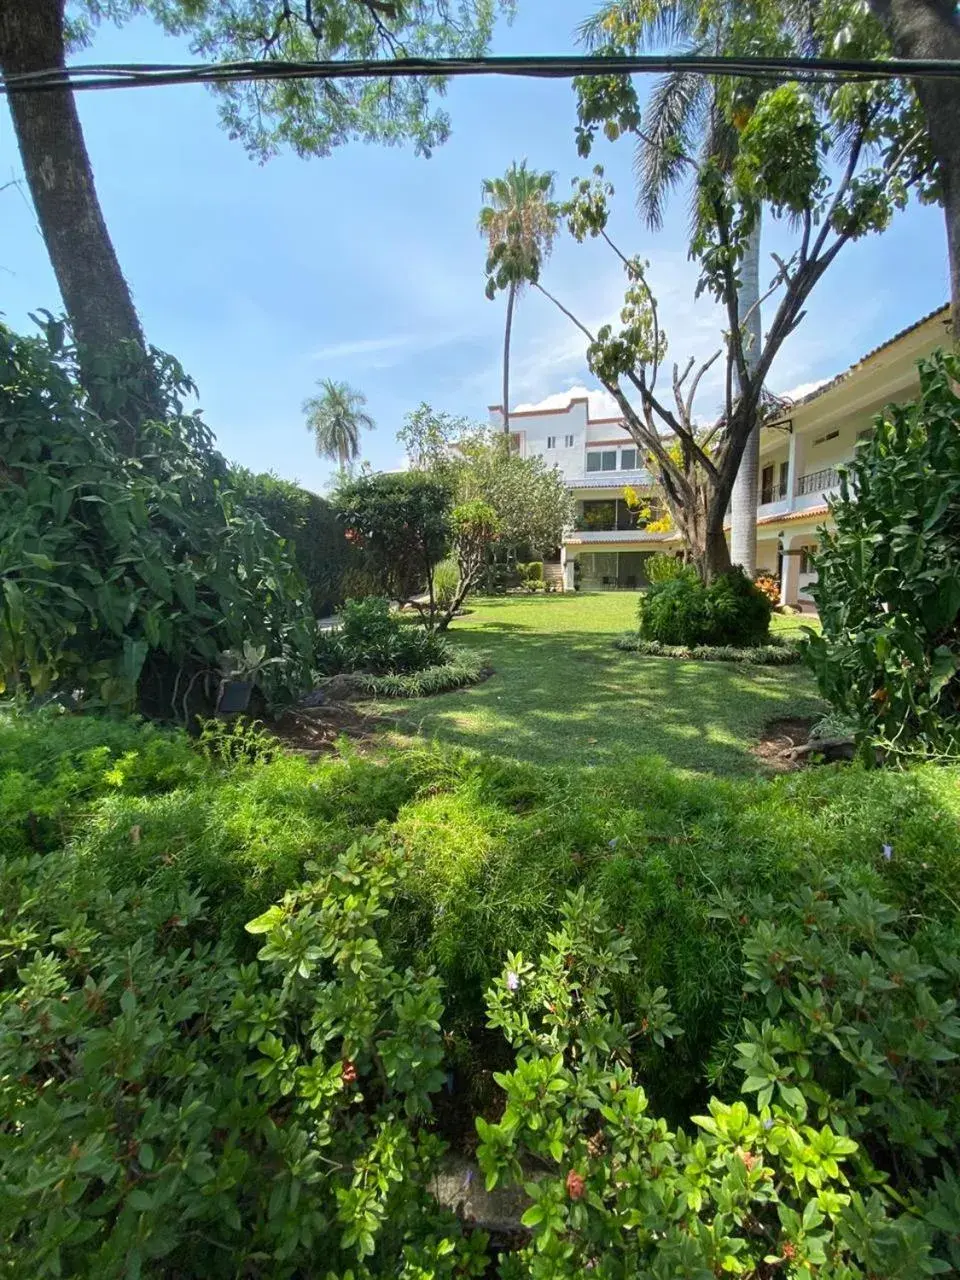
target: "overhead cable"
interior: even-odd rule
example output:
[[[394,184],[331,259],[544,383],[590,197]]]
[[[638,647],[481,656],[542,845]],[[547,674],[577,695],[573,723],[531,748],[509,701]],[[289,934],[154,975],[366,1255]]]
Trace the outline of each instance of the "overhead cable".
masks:
[[[695,54],[654,55],[628,56],[567,55],[497,56],[474,58],[404,58],[388,60],[312,61],[253,60],[202,64],[95,64],[11,74],[0,81],[0,92],[11,93],[121,89],[194,84],[225,85],[236,83],[296,79],[342,80],[416,78],[444,79],[465,76],[506,76],[532,78],[606,77],[612,75],[661,74],[682,70],[711,76],[748,77],[837,82],[960,77],[960,61],[891,59],[873,61],[812,58],[718,57]]]

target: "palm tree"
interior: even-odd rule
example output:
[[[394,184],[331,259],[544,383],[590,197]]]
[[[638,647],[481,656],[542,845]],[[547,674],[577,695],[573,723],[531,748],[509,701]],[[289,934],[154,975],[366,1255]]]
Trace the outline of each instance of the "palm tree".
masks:
[[[750,117],[750,86],[739,87],[732,122],[719,103],[714,80],[680,68],[656,81],[648,102],[634,161],[640,213],[653,231],[661,229],[667,193],[692,177],[692,231],[697,231],[698,214],[696,172],[707,159],[719,160],[722,169],[730,171],[737,152],[737,130]],[[677,46],[682,53],[709,54],[731,52],[725,38],[726,19],[734,13],[734,5],[707,29],[700,0],[660,0],[650,9],[637,5],[635,0],[612,0],[582,24],[579,35],[592,50],[625,40],[637,48]],[[756,566],[756,521],[759,467],[759,426],[755,426],[746,444],[731,497],[731,559],[753,577]],[[760,354],[762,336],[759,291],[761,219],[758,213],[741,261],[738,306],[741,325],[746,334],[745,358],[749,370]],[[694,155],[699,159],[696,165],[689,164]]]
[[[504,342],[502,401],[504,431],[509,434],[509,368],[512,325],[515,302],[524,284],[537,281],[543,263],[550,253],[557,228],[557,209],[553,201],[553,174],[528,169],[525,159],[519,165],[514,161],[503,178],[485,179],[482,184],[483,207],[479,216],[479,230],[488,243],[486,295],[491,300],[500,289],[508,290]]]
[[[366,397],[347,383],[324,379],[317,382],[321,392],[305,400],[302,407],[306,417],[307,429],[313,433],[319,456],[337,460],[341,472],[347,471],[360,454],[360,429],[374,429],[375,423],[371,416],[364,411]]]

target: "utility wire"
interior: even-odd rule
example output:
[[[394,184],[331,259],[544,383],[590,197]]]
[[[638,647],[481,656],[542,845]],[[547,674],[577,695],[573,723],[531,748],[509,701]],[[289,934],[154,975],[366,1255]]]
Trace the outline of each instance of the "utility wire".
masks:
[[[573,55],[495,56],[476,58],[407,58],[381,60],[297,62],[261,60],[203,64],[117,64],[83,65],[7,75],[0,84],[1,93],[136,88],[189,84],[223,84],[294,79],[440,78],[493,75],[540,78],[561,78],[662,73],[683,70],[705,75],[823,81],[874,81],[894,79],[960,78],[960,60],[926,60],[886,59],[878,61],[756,57],[744,58],[657,54],[637,56],[589,56]]]

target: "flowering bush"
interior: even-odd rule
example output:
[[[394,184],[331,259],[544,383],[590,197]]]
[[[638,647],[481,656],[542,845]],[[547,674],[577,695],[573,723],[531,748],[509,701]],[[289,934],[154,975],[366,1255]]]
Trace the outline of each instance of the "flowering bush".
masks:
[[[770,601],[775,608],[780,603],[781,589],[779,580],[772,574],[761,571],[754,576],[754,584]]]
[[[514,954],[488,998],[490,1026],[502,1029],[517,1053],[515,1068],[495,1077],[506,1097],[500,1121],[477,1120],[479,1160],[489,1186],[523,1184],[530,1201],[522,1222],[530,1231],[529,1243],[501,1263],[503,1278],[605,1277],[738,1275],[909,1280],[947,1270],[931,1253],[938,1215],[946,1220],[957,1186],[946,1178],[933,1206],[892,1197],[864,1148],[849,1133],[841,1099],[835,1111],[823,1105],[815,1125],[798,1084],[747,1075],[743,1092],[760,1094],[756,1109],[740,1099],[727,1103],[712,1097],[704,1114],[692,1117],[693,1131],[674,1130],[653,1113],[636,1071],[647,1046],[679,1033],[661,987],[640,1000],[635,1023],[622,1023],[613,1006],[612,987],[634,964],[628,941],[602,923],[597,907],[581,892],[568,898],[560,927],[537,968]],[[941,1024],[926,1037],[931,1063],[954,1031],[942,1021],[951,1011],[939,1009]],[[743,1066],[757,1071],[750,1044],[742,1046]],[[812,997],[797,985],[796,1003],[811,1005]],[[864,923],[883,909],[863,903]]]

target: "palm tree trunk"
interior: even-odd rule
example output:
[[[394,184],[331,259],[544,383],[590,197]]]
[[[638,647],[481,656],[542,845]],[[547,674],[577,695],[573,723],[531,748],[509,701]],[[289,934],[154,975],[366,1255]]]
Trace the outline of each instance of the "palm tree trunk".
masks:
[[[748,576],[753,577],[756,571],[756,527],[758,496],[759,456],[759,426],[755,423],[746,443],[731,495],[731,538],[730,559],[732,563],[741,565]],[[761,220],[758,214],[755,226],[746,244],[740,271],[740,287],[738,293],[739,316],[748,316],[743,326],[748,344],[745,353],[745,361],[750,372],[755,368],[761,350],[762,332],[759,302],[759,279]]]
[[[917,79],[915,86],[939,169],[947,236],[950,276],[952,335],[955,343],[960,342],[960,127],[960,82],[956,79],[929,79]],[[954,0],[870,0],[871,8],[890,31],[895,53],[900,57],[915,59],[960,59],[960,25]]]
[[[509,435],[510,428],[509,419],[509,374],[510,350],[513,314],[517,287],[513,281],[509,286],[505,327],[503,363],[502,403],[504,427],[504,432]]]
[[[146,356],[145,341],[130,293],[123,276],[103,218],[73,94],[68,89],[39,92],[9,92],[8,100],[19,149],[40,227],[77,343],[82,379],[95,409],[114,419],[117,407],[98,404],[98,378],[94,372],[97,355],[117,348],[118,343],[131,342]],[[8,0],[0,6],[0,72],[5,77],[18,73],[65,67],[64,0]]]

